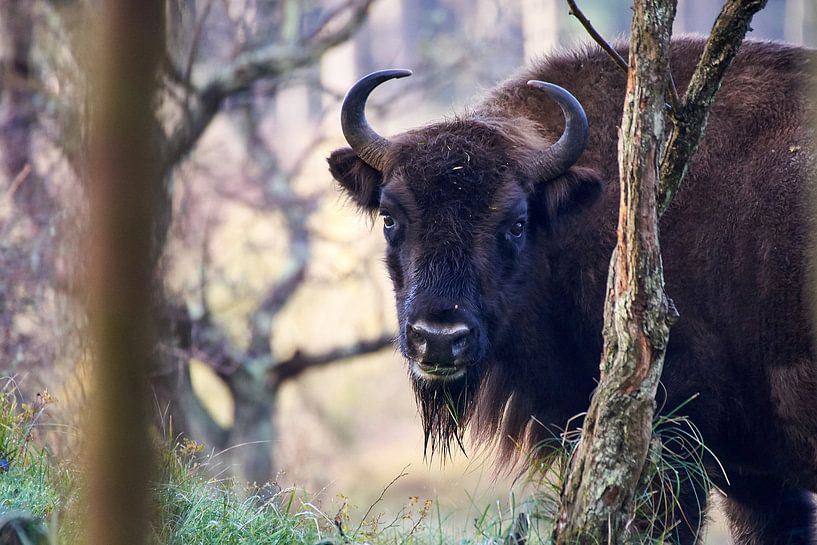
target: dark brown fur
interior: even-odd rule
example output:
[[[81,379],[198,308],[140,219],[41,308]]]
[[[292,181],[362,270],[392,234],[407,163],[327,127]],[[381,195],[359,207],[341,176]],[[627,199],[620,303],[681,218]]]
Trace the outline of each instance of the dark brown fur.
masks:
[[[598,374],[604,290],[615,231],[618,202],[617,134],[625,90],[625,75],[597,47],[590,48],[552,56],[497,87],[472,112],[395,136],[382,173],[363,164],[350,149],[337,150],[330,158],[330,171],[363,210],[400,206],[400,240],[392,240],[386,255],[397,298],[401,348],[406,353],[405,325],[411,313],[463,309],[479,323],[479,356],[459,383],[443,385],[414,380],[431,447],[446,449],[467,423],[478,440],[497,442],[506,459],[559,432],[573,416],[585,411]],[[817,363],[814,356],[807,259],[810,240],[810,177],[814,168],[812,135],[806,116],[814,113],[805,88],[815,53],[783,44],[746,41],[732,66],[713,106],[707,131],[680,193],[660,223],[667,291],[680,311],[681,321],[672,329],[662,382],[667,390],[658,403],[667,412],[696,397],[683,408],[725,468],[729,483],[713,468],[710,474],[726,495],[726,509],[738,544],[815,543],[813,492],[817,492]],[[533,157],[561,134],[564,121],[557,105],[525,82],[531,78],[553,82],[571,91],[585,107],[590,125],[589,145],[576,166],[554,180],[539,180],[530,168]],[[685,38],[674,41],[671,68],[682,91],[702,50],[702,39]],[[526,203],[527,223],[523,241],[511,240],[504,233]],[[698,519],[685,513],[689,520],[678,532],[678,541],[692,543]]]

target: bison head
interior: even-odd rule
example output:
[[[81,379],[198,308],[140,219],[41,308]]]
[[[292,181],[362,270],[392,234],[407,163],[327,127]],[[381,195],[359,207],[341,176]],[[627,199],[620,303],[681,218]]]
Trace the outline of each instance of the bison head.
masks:
[[[453,439],[460,445],[461,432],[471,416],[484,382],[502,371],[504,353],[523,322],[533,319],[524,313],[530,293],[547,285],[548,269],[541,257],[559,219],[593,201],[601,186],[590,170],[572,167],[587,146],[588,130],[585,113],[576,99],[561,87],[539,81],[528,82],[561,106],[566,125],[561,136],[554,144],[538,124],[528,118],[504,116],[488,108],[406,132],[387,140],[370,128],[363,110],[371,90],[387,80],[411,75],[405,70],[385,70],[368,75],[351,87],[342,107],[342,129],[351,148],[338,149],[329,156],[330,172],[361,210],[381,216],[387,245],[386,260],[396,295],[400,350],[407,360],[423,418],[427,445],[447,452]]]

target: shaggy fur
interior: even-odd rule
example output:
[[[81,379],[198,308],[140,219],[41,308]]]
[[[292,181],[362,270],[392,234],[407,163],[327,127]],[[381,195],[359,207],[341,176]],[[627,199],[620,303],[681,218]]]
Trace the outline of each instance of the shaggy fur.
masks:
[[[397,227],[386,231],[388,267],[394,283],[403,353],[410,358],[405,325],[419,316],[474,324],[468,371],[457,383],[413,378],[429,447],[446,450],[467,425],[478,440],[496,444],[506,461],[563,429],[572,417],[585,411],[598,376],[605,283],[615,235],[618,200],[617,134],[625,91],[625,75],[597,47],[547,58],[494,89],[473,111],[393,137],[382,173],[364,165],[349,148],[335,151],[329,159],[332,174],[363,210],[385,212],[395,219]],[[805,91],[814,52],[782,44],[748,41],[742,47],[712,108],[706,135],[692,162],[684,187],[660,223],[667,291],[682,316],[671,332],[658,408],[669,412],[694,397],[683,409],[727,471],[728,483],[712,460],[711,476],[721,489],[737,544],[815,544],[813,492],[817,492],[817,380],[807,259],[811,245],[809,186],[814,165],[812,134],[805,121],[813,109]],[[563,119],[558,106],[525,82],[531,78],[553,82],[573,92],[587,111],[590,127],[589,146],[576,166],[554,179],[539,179],[529,165],[562,133]],[[677,86],[683,91],[702,49],[703,40],[689,37],[673,42],[672,68]],[[697,504],[688,505],[674,539],[693,544],[699,523]],[[510,226],[521,219],[526,223],[521,237],[510,236]]]

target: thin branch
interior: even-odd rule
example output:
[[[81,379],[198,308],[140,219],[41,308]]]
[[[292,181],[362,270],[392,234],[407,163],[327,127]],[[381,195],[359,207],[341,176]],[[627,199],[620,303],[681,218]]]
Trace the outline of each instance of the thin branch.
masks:
[[[320,20],[303,38],[303,40],[311,40],[321,32],[344,12],[352,7],[354,3],[354,0],[346,0],[346,1],[326,10],[322,15]]]
[[[691,78],[681,107],[673,117],[674,123],[667,147],[660,164],[659,215],[667,210],[687,171],[690,160],[702,138],[708,119],[710,108],[720,87],[725,74],[731,65],[746,34],[753,16],[766,5],[767,0],[727,0],[716,20],[702,55]]]
[[[358,30],[365,19],[374,0],[360,0],[352,9],[349,21],[337,30],[317,36],[312,40],[288,46],[272,46],[240,55],[234,63],[217,73],[194,94],[196,99],[187,114],[173,131],[164,147],[163,167],[167,170],[188,154],[216,114],[227,97],[246,90],[256,82],[262,80],[274,80],[285,76],[293,71],[313,64],[328,50],[349,40]]]
[[[248,351],[250,356],[254,358],[260,357],[270,354],[270,348],[272,325],[272,321],[303,283],[305,281],[307,264],[299,261],[293,272],[271,288],[258,306],[251,319],[251,337]]]
[[[298,350],[291,358],[280,363],[270,370],[267,377],[268,385],[271,389],[277,388],[288,380],[298,377],[305,371],[323,366],[339,361],[377,352],[393,345],[394,337],[390,334],[385,334],[375,339],[358,342],[350,345],[334,349],[324,353],[315,355],[305,355]]]
[[[592,25],[590,21],[578,7],[575,0],[566,0],[570,9],[570,14],[576,17],[585,29],[601,48],[608,54],[618,67],[626,73],[628,72],[628,63],[604,38]],[[681,103],[673,77],[670,70],[668,77],[668,88],[667,93],[670,106],[673,112],[679,112]]]
[[[604,38],[592,25],[590,21],[578,7],[575,0],[567,0],[571,15],[575,16],[590,35],[597,43],[625,73],[628,71],[628,63]]]
[[[667,79],[667,91],[671,112],[675,115],[681,111],[681,102],[670,66],[668,70]]]
[[[359,524],[354,532],[353,531],[352,537],[356,537],[360,531],[368,516],[369,516],[376,505],[383,501],[385,495],[392,486],[400,479],[408,475],[407,470],[410,465],[406,465],[400,472],[389,484],[384,487],[379,496],[369,507],[361,519]]]
[[[17,174],[10,185],[10,187],[6,195],[9,198],[13,197],[18,188],[27,180],[31,172],[31,166],[28,162],[24,166]]]
[[[204,26],[212,8],[213,0],[208,0],[205,5],[203,11],[195,24],[190,46],[183,75],[184,88],[183,109],[185,112],[188,108],[190,93],[192,89],[192,75],[193,67],[198,51]]]

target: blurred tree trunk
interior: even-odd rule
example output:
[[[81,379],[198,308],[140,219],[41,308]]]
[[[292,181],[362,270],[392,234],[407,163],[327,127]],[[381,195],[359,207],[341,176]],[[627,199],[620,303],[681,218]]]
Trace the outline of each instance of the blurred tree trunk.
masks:
[[[33,41],[37,21],[34,1],[0,0],[0,194],[8,197],[14,208],[6,221],[0,221],[0,360],[0,366],[13,375],[20,370],[28,371],[50,365],[55,358],[55,344],[45,339],[52,334],[51,341],[59,335],[58,328],[46,324],[49,318],[35,311],[54,293],[59,281],[55,273],[55,257],[59,252],[56,235],[61,218],[60,209],[37,165],[33,147],[34,137],[41,122],[37,100],[43,100],[37,93],[38,68],[34,66]],[[18,317],[37,315],[37,333],[33,334],[17,327]],[[37,387],[35,378],[20,386],[22,392]]]
[[[565,11],[564,0],[521,0],[521,18],[524,40],[524,56],[526,61],[547,54],[560,45],[560,33],[561,19],[560,14]]]
[[[154,235],[158,196],[163,190],[154,107],[159,63],[163,56],[165,3],[161,0],[109,0],[102,5],[94,52],[98,53],[93,77],[94,108],[91,115],[88,165],[90,208],[87,261],[88,314],[94,349],[94,384],[88,459],[89,490],[88,543],[112,545],[134,545],[147,542],[149,510],[148,489],[151,472],[152,451],[147,422],[148,399],[147,376],[154,352],[152,315],[156,307],[155,261]]]
[[[275,424],[275,415],[277,403],[277,389],[268,389],[265,375],[253,376],[249,370],[242,366],[228,378],[228,383],[235,402],[234,426],[230,431],[225,444],[235,448],[229,459],[234,466],[237,474],[241,480],[262,485],[273,478],[275,469],[273,454],[274,442],[277,436]]]
[[[400,0],[399,8],[400,12],[400,34],[399,47],[402,51],[402,58],[396,60],[408,67],[414,66],[419,67],[423,59],[416,53],[428,49],[437,32],[440,23],[439,19],[445,16],[445,8],[441,6],[439,0]],[[377,50],[379,45],[374,44]]]
[[[153,365],[150,371],[150,388],[158,406],[151,414],[160,429],[165,430],[167,440],[174,440],[177,434],[182,433],[191,437],[208,437],[218,429],[209,426],[209,420],[203,417],[207,412],[194,394],[189,369],[189,363],[185,351],[190,345],[191,333],[189,321],[184,320],[186,312],[167,304],[161,273],[157,272],[155,280],[157,290],[162,291],[162,296],[154,299],[154,319],[160,324],[156,329],[158,351],[154,352]],[[167,0],[165,6],[165,24],[166,49],[169,61],[180,68],[182,77],[188,77],[198,49],[196,33],[199,29],[199,13],[197,0]],[[172,187],[173,181],[173,165],[162,165],[160,176],[162,183],[153,188],[156,193],[152,226],[150,255],[155,269],[163,254],[173,219]],[[156,127],[159,145],[165,147],[165,138],[160,128]]]
[[[29,218],[38,230],[50,225],[57,209],[56,204],[49,194],[43,178],[37,175],[32,158],[32,134],[36,125],[36,110],[33,78],[34,69],[31,58],[34,27],[34,1],[0,0],[0,38],[4,55],[2,61],[2,97],[0,101],[0,148],[3,154],[3,165],[7,180],[15,186],[10,188],[15,206]]]
[[[784,40],[796,44],[804,44],[804,35],[806,16],[806,4],[805,0],[785,0],[784,30]]]

